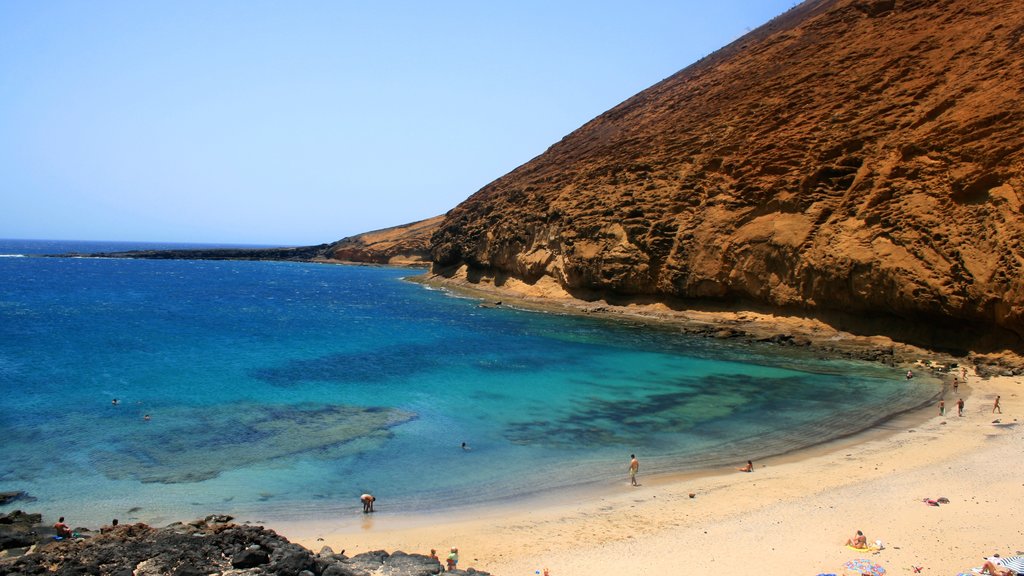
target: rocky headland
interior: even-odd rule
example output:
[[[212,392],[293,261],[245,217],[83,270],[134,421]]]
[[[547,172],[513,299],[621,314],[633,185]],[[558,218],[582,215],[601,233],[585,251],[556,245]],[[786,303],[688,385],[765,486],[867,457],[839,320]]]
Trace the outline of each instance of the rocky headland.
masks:
[[[65,574],[86,574],[120,576],[197,576],[211,574],[302,576],[369,576],[374,573],[395,576],[427,576],[442,573],[439,560],[425,555],[400,552],[371,551],[350,557],[326,547],[314,553],[263,527],[233,524],[231,517],[213,515],[201,520],[155,528],[142,524],[109,526],[95,532],[84,528],[74,529],[76,536],[58,541],[53,528],[42,524],[42,515],[16,511],[0,516],[0,575]],[[489,574],[469,568],[444,572],[452,575]]]
[[[945,350],[1020,351],[1024,334],[1024,216],[1024,131],[1024,4],[984,0],[808,0],[740,39],[595,118],[534,159],[481,189],[447,214],[432,242],[435,273],[481,283],[547,286],[588,301],[644,299],[679,309],[705,305],[767,306],[780,313],[821,318],[858,334],[885,334],[900,340]]]

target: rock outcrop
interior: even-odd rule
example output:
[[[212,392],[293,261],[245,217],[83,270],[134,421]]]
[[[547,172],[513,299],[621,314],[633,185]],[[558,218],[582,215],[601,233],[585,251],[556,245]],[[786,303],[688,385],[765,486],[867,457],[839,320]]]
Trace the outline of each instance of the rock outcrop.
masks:
[[[871,329],[932,346],[1021,347],[1024,323],[1024,3],[993,0],[808,0],[726,47],[595,118],[534,159],[488,185],[448,213],[432,241],[434,270],[511,277],[523,282],[555,281],[570,293],[584,298],[635,296],[664,300],[747,302],[856,323],[872,323]]]
[[[408,224],[348,237],[331,244],[326,251],[325,257],[334,260],[350,262],[412,266],[429,266],[431,255],[431,237],[443,220],[443,216],[437,216],[432,218]]]
[[[196,576],[210,574],[230,574],[296,576],[369,576],[374,573],[395,576],[427,576],[442,573],[440,561],[425,555],[374,551],[349,557],[326,548],[316,554],[263,527],[232,524],[230,517],[214,515],[194,522],[173,524],[159,529],[140,524],[107,527],[97,535],[80,528],[81,537],[55,542],[51,530],[38,525],[26,542],[37,541],[30,550],[12,557],[0,557],[0,574],[11,575],[54,573],[61,574],[89,574],[121,576]],[[20,513],[11,521],[24,526],[26,522],[40,522],[39,514],[24,515]],[[470,568],[445,573],[455,575],[474,574],[484,576],[489,574]]]

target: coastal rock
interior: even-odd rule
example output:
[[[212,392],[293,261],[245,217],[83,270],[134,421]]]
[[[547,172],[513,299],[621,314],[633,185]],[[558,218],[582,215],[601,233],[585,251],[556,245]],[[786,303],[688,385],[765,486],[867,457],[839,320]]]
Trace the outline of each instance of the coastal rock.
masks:
[[[207,519],[188,523],[177,523],[158,530],[144,524],[122,525],[103,533],[86,537],[56,542],[47,537],[22,556],[0,559],[0,574],[20,575],[48,573],[73,574],[98,574],[148,576],[196,576],[208,574],[229,574],[296,576],[369,576],[373,574],[386,574],[390,576],[425,576],[441,573],[441,566],[437,560],[426,556],[401,552],[372,551],[350,558],[326,550],[318,555],[260,526],[242,526],[220,521],[223,517],[212,516]],[[488,574],[470,569],[449,574]],[[17,517],[24,523],[25,516],[39,520],[39,515],[26,515],[19,512]]]
[[[16,510],[4,515],[0,515],[0,551],[29,547],[52,535],[54,531],[43,526],[41,513],[26,513],[20,510]]]
[[[903,341],[948,349],[1021,350],[1024,339],[1024,121],[1024,3],[989,0],[808,0],[727,46],[593,119],[534,159],[489,184],[448,213],[431,241],[435,273],[503,283],[512,278],[527,286],[558,286],[571,296],[613,302],[641,298],[685,306],[711,302],[764,306],[817,317],[850,332],[888,335]]]

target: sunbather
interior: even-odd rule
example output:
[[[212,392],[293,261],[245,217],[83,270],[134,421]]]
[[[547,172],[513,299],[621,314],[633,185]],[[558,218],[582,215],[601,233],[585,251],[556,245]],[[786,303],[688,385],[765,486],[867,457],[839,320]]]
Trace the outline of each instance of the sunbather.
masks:
[[[995,562],[989,558],[982,567],[982,574],[988,574],[994,576],[1017,576],[1018,573],[1008,568],[997,563],[998,559]]]
[[[858,530],[853,538],[847,540],[845,545],[860,549],[864,549],[868,548],[866,536],[861,532],[863,531]]]

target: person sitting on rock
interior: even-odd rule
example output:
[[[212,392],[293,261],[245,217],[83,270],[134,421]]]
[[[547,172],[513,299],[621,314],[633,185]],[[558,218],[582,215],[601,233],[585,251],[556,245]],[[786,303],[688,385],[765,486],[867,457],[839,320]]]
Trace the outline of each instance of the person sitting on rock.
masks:
[[[65,538],[69,538],[72,536],[72,532],[69,526],[65,522],[65,518],[62,516],[60,516],[58,522],[54,524],[54,528],[58,536]]]

